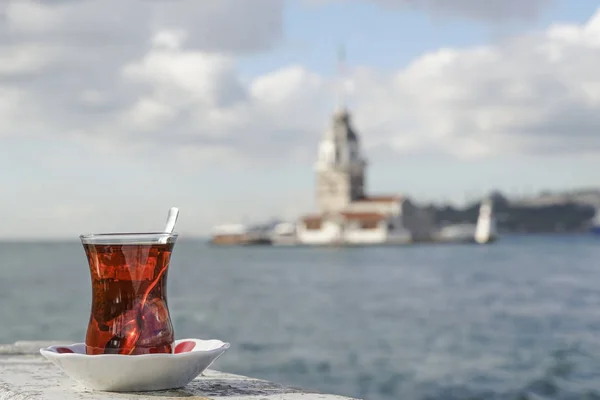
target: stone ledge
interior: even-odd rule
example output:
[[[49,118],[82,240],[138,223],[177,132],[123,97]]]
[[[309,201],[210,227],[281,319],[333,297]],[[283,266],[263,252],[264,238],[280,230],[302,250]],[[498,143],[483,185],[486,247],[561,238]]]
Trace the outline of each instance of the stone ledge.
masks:
[[[64,341],[52,340],[54,341],[18,341],[12,344],[0,344],[0,357],[8,355],[39,355],[39,348],[46,347],[54,345],[64,344]]]
[[[20,341],[10,345],[0,345],[0,400],[105,400],[112,399],[135,400],[142,399],[171,400],[185,398],[199,400],[353,400],[346,397],[317,393],[281,385],[262,380],[212,370],[208,370],[182,389],[157,392],[131,393],[118,393],[91,391],[68,378],[60,369],[43,358],[39,353],[39,348],[57,344],[59,341]]]

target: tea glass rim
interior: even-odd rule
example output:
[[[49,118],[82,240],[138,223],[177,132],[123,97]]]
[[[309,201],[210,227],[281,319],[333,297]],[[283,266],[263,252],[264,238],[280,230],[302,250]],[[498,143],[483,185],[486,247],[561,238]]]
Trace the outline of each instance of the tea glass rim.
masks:
[[[160,239],[167,239],[176,240],[179,234],[175,232],[171,233],[167,232],[114,232],[110,233],[88,233],[79,235],[80,240],[85,244],[100,244],[102,243],[107,244],[112,243],[119,244],[128,243],[132,244],[151,243],[156,243],[160,241]]]

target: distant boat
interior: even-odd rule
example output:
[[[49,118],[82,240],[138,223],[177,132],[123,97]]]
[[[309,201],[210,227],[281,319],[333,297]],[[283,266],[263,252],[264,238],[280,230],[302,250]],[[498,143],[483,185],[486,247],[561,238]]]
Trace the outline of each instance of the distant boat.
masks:
[[[475,243],[483,244],[490,243],[496,240],[498,235],[497,230],[496,221],[493,212],[492,202],[489,200],[485,200],[480,207],[479,215],[474,236]]]
[[[212,233],[211,244],[220,245],[250,245],[271,244],[271,240],[265,232],[264,227],[249,227],[242,224],[231,224],[229,225],[220,225],[214,228]]]
[[[296,235],[296,224],[289,222],[282,222],[275,225],[271,232],[271,241],[273,245],[294,245],[299,244]]]
[[[490,200],[484,200],[480,207],[478,219],[476,224],[467,223],[450,225],[440,228],[434,236],[435,241],[443,243],[472,243],[487,244],[495,241],[498,236],[495,217],[494,218],[492,203]]]
[[[434,236],[435,242],[450,243],[450,242],[457,243],[462,243],[460,242],[469,243],[474,241],[476,229],[476,224],[466,223],[460,224],[454,224],[442,227]]]

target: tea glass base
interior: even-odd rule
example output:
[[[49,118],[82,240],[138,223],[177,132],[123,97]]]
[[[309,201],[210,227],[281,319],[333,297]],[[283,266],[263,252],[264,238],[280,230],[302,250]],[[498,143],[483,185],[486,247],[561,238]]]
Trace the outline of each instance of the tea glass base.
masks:
[[[104,391],[125,392],[165,390],[180,388],[188,384],[212,364],[230,347],[229,343],[218,340],[183,339],[175,341],[172,353],[147,354],[130,356],[118,354],[112,354],[90,355],[86,354],[86,345],[82,343],[60,346],[51,346],[40,350],[40,354],[60,368],[71,378],[91,389]]]
[[[174,344],[170,345],[167,345],[148,347],[135,346],[134,348],[130,349],[119,349],[117,348],[108,350],[105,348],[89,346],[85,345],[85,353],[88,355],[102,355],[106,354],[121,355],[133,355],[156,354],[170,354],[174,353]]]

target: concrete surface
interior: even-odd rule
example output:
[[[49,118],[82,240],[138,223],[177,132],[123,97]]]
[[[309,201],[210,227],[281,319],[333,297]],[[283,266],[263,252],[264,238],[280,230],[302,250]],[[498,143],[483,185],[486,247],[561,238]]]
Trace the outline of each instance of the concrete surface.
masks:
[[[9,345],[0,345],[0,400],[105,400],[110,399],[129,400],[148,399],[157,400],[180,399],[185,398],[191,400],[333,400],[352,400],[346,397],[318,393],[284,386],[262,380],[210,370],[206,371],[185,387],[177,390],[137,393],[117,393],[94,391],[89,390],[69,378],[58,368],[42,357],[39,353],[39,348],[66,342],[52,341],[39,341],[33,342],[22,341]]]

